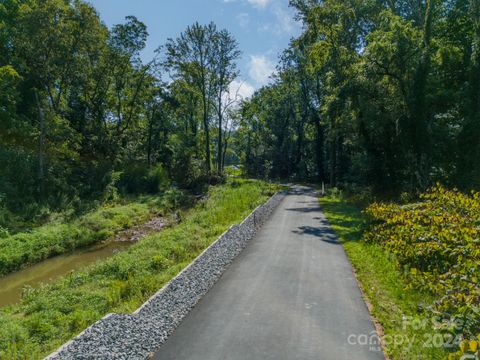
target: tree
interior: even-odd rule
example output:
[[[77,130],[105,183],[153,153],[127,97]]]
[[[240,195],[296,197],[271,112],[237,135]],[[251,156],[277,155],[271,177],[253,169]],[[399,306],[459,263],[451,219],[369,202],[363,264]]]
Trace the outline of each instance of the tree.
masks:
[[[297,11],[297,18],[304,23],[304,32],[292,42],[281,58],[275,82],[257,92],[250,101],[244,102],[239,133],[243,162],[248,173],[263,176],[268,166],[271,175],[285,177],[329,179],[331,185],[361,186],[383,196],[390,196],[404,192],[417,193],[440,181],[467,188],[479,185],[480,173],[478,165],[480,122],[478,118],[479,95],[478,26],[479,3],[475,0],[410,2],[383,1],[293,0],[289,2]]]
[[[237,42],[228,31],[222,30],[217,33],[215,37],[213,55],[213,66],[215,93],[214,107],[216,111],[217,117],[218,136],[217,141],[217,170],[220,175],[223,171],[224,145],[224,117],[226,112],[232,103],[236,101],[236,95],[233,101],[230,97],[229,85],[236,79],[239,74],[235,61],[239,58],[240,54]]]
[[[40,1],[36,0],[23,1],[5,0],[0,6],[0,56],[1,126],[0,161],[3,171],[0,183],[0,193],[5,194],[7,208],[20,214],[30,208],[30,217],[43,208],[60,209],[75,199],[93,197],[100,195],[112,172],[124,169],[129,162],[142,157],[143,142],[137,135],[147,127],[147,105],[157,101],[155,90],[157,83],[154,61],[143,66],[138,55],[145,45],[147,34],[145,25],[133,17],[127,17],[125,24],[115,25],[110,32],[102,23],[95,9],[85,2],[79,0],[68,2],[57,0]]]
[[[218,31],[215,24],[212,23],[202,26],[198,22],[187,28],[176,40],[168,39],[166,46],[166,50],[167,54],[165,64],[166,68],[173,71],[172,77],[175,79],[189,79],[200,95],[202,108],[202,113],[203,127],[205,138],[205,165],[207,173],[210,174],[211,168],[210,119],[211,105],[216,83],[215,76],[215,69],[214,56],[216,39]]]

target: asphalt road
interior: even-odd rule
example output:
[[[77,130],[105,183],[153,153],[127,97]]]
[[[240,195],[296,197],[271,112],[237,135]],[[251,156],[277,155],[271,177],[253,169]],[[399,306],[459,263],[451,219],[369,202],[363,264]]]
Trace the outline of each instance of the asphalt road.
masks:
[[[342,247],[337,241],[327,223],[314,194],[310,189],[299,187],[285,198],[258,234],[227,270],[222,277],[185,319],[173,334],[155,355],[156,360],[281,360],[309,360],[313,359],[342,360],[383,359],[372,321],[353,274],[352,269]]]

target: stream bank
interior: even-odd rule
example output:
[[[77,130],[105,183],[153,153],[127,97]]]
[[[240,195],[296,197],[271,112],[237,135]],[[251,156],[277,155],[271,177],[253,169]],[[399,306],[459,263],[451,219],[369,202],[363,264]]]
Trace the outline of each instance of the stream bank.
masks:
[[[53,281],[58,278],[67,274],[72,271],[77,270],[101,260],[106,259],[121,251],[125,251],[131,246],[149,234],[160,231],[169,223],[164,217],[156,216],[147,222],[119,232],[111,239],[103,243],[90,246],[86,248],[76,250],[70,253],[53,257],[0,278],[0,307],[2,307],[15,304],[21,300],[23,292],[26,287],[36,287]]]

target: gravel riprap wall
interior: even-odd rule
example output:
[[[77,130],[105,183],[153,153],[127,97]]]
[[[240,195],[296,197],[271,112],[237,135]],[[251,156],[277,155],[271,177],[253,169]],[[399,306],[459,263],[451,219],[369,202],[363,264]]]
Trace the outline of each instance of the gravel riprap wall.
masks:
[[[264,204],[255,209],[241,224],[233,226],[223,234],[188,266],[153,296],[140,308],[131,315],[110,314],[100,320],[45,359],[51,360],[64,359],[145,359],[162,345],[183,319],[196,304],[208,291],[212,287],[235,257],[241,252],[285,196],[284,192],[279,192],[272,197]]]

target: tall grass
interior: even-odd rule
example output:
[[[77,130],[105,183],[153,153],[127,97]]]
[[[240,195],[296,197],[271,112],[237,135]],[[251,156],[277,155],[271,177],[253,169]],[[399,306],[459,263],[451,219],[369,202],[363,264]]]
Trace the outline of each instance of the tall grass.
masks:
[[[13,307],[0,309],[0,359],[37,359],[50,352],[94,322],[110,312],[131,312],[189,263],[204,249],[232,224],[240,222],[246,215],[272,195],[276,188],[263,182],[251,180],[236,180],[220,186],[210,188],[207,197],[197,203],[195,207],[180,215],[180,224],[148,237],[128,250],[84,270],[74,272],[54,283],[41,288],[27,291],[21,303]]]

